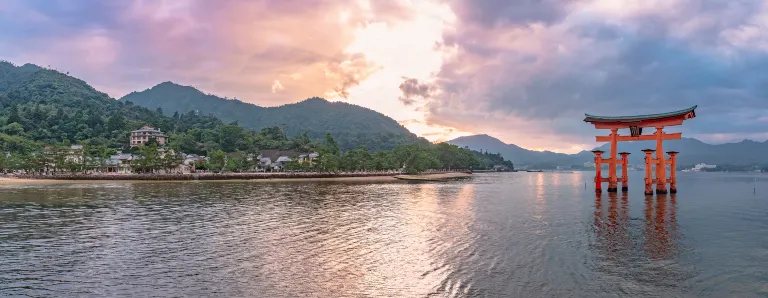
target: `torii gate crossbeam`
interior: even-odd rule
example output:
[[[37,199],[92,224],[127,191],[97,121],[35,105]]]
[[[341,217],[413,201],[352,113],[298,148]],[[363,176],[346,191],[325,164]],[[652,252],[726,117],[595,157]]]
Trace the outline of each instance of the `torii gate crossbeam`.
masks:
[[[663,131],[664,127],[682,125],[683,121],[694,118],[697,105],[687,109],[666,113],[646,115],[624,116],[598,116],[586,114],[584,121],[593,124],[596,129],[606,129],[610,130],[609,136],[596,136],[596,142],[609,142],[611,147],[610,157],[604,159],[601,155],[605,152],[598,150],[594,150],[596,167],[595,188],[596,192],[602,192],[602,182],[608,182],[608,192],[617,192],[619,179],[616,172],[616,167],[619,163],[622,167],[622,191],[628,191],[627,166],[629,153],[624,152],[620,153],[622,159],[617,159],[617,142],[624,141],[656,140],[656,149],[644,149],[646,162],[645,195],[653,195],[652,185],[656,183],[656,194],[668,193],[666,184],[668,180],[670,184],[669,191],[673,193],[677,192],[676,185],[676,176],[675,169],[677,152],[669,151],[669,161],[664,157],[663,140],[678,140],[682,138],[682,133],[667,133]],[[601,175],[601,164],[609,164],[609,177],[604,179]],[[619,129],[630,129],[630,136],[621,136],[617,133]],[[647,127],[656,129],[653,134],[643,135],[642,130]],[[666,167],[669,163],[671,177],[666,177]],[[652,174],[652,166],[655,166],[655,179]],[[650,155],[656,151],[655,159]]]

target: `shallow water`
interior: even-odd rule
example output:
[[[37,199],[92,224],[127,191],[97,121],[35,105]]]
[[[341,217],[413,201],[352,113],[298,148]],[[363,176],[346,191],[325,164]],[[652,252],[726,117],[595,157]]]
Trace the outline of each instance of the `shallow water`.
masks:
[[[642,172],[630,172],[632,182],[629,194],[595,196],[590,182],[592,173],[523,173],[477,174],[471,180],[440,183],[347,183],[299,182],[273,183],[226,182],[80,184],[0,189],[0,296],[76,296],[361,297],[648,297],[696,297],[703,296],[768,297],[768,175],[680,173],[678,195],[643,196]]]

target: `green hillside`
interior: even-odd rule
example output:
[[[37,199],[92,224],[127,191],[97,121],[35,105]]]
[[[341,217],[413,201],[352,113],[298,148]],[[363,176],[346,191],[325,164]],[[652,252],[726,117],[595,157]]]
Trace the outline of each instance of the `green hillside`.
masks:
[[[130,132],[145,125],[150,125],[160,129],[170,136],[168,146],[178,152],[205,154],[211,156],[210,167],[217,170],[239,171],[250,167],[244,156],[255,155],[262,150],[280,149],[295,152],[321,152],[318,163],[311,170],[335,171],[340,170],[395,170],[404,167],[411,173],[434,168],[492,168],[496,165],[512,166],[500,156],[469,151],[445,143],[434,145],[412,135],[393,120],[372,111],[346,104],[329,103],[321,99],[312,99],[287,107],[263,109],[262,118],[294,124],[282,126],[296,135],[290,136],[279,126],[266,126],[256,130],[242,128],[237,122],[225,123],[215,117],[192,110],[181,113],[174,111],[171,116],[164,115],[162,109],[151,109],[133,104],[130,100],[116,101],[81,80],[56,71],[31,65],[18,66],[0,61],[0,151],[0,171],[15,170],[42,171],[46,155],[43,146],[54,145],[57,149],[69,144],[86,145],[87,156],[103,158],[119,149],[139,151],[147,165],[136,168],[141,171],[158,169],[164,163],[151,162],[156,152],[154,145],[131,149],[128,143]],[[312,123],[314,137],[307,132],[298,133],[301,126],[294,123]],[[86,169],[86,164],[72,164],[72,171]],[[335,136],[319,130],[324,128],[337,129]],[[181,87],[188,92],[197,91],[187,87]],[[368,149],[391,149],[374,152]],[[366,133],[375,128],[375,133]],[[344,143],[334,138],[343,139]]]
[[[327,131],[336,138],[343,150],[350,150],[358,146],[364,146],[373,150],[392,149],[398,145],[418,142],[427,144],[427,141],[413,134],[394,120],[378,112],[359,106],[341,102],[330,102],[320,98],[311,98],[298,103],[274,107],[262,107],[233,99],[227,99],[203,93],[192,87],[182,86],[169,82],[165,82],[140,92],[132,92],[119,100],[123,102],[130,102],[152,109],[160,108],[166,114],[195,112],[201,115],[211,115],[228,122],[236,121],[239,125],[257,130],[267,127],[280,127],[291,137],[307,132],[311,138],[321,138]]]
[[[255,138],[255,134],[251,134],[239,127],[225,124],[213,117],[190,114],[168,117],[149,109],[128,103],[119,102],[98,91],[83,81],[56,71],[42,68],[29,64],[18,67],[6,62],[0,62],[0,107],[0,149],[11,152],[20,152],[37,150],[41,145],[56,144],[85,144],[113,148],[128,147],[130,132],[144,125],[149,125],[159,128],[173,136],[188,133],[196,134],[192,141],[204,144],[204,149],[229,149],[228,139],[219,137],[225,130],[233,131],[238,135],[249,136],[239,138],[238,143]]]

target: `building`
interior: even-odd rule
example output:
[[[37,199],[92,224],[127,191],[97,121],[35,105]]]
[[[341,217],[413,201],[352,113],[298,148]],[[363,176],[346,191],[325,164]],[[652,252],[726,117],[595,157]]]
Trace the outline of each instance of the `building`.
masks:
[[[317,152],[315,152],[308,154],[304,154],[298,155],[297,160],[298,163],[301,164],[305,162],[308,162],[310,165],[317,157],[318,159],[319,155]]]
[[[133,147],[140,146],[144,144],[154,137],[159,145],[164,145],[167,141],[167,136],[158,129],[154,128],[150,126],[144,126],[137,130],[131,132],[130,141],[130,146]]]
[[[293,161],[292,157],[296,157],[298,159],[299,155],[297,151],[293,150],[262,150],[260,155],[257,157],[259,161],[259,167],[264,170],[275,171],[281,171],[286,163]],[[307,159],[309,158],[307,154]]]
[[[699,172],[706,169],[712,169],[716,168],[716,165],[709,165],[702,163],[695,165],[694,168],[691,169],[691,171],[695,172]]]
[[[106,164],[107,168],[107,172],[110,173],[128,174],[133,172],[132,163],[135,158],[134,154],[119,153],[116,155],[114,155],[107,159]]]

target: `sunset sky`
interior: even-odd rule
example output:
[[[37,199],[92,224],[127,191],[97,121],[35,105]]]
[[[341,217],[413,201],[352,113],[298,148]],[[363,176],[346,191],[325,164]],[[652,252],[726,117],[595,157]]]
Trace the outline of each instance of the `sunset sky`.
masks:
[[[768,139],[768,33],[768,1],[734,0],[262,0],[258,1],[236,0],[0,0],[0,58],[17,64],[32,63],[71,73],[116,98],[167,81],[193,86],[203,91],[269,107],[299,101],[314,96],[357,104],[391,116],[412,131],[434,141],[483,132],[526,148],[570,153],[596,146],[593,136],[599,132],[582,122],[584,113],[615,115],[664,112],[699,105],[696,118],[677,130],[710,143]]]

